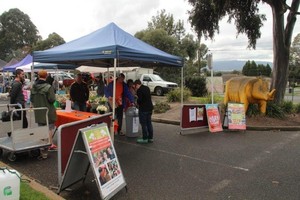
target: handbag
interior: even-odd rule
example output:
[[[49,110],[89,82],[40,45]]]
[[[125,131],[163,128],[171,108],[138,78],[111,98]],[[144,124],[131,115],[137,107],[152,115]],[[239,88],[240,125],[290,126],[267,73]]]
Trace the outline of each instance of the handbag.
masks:
[[[1,116],[1,118],[2,122],[6,122],[10,121],[12,113],[13,113],[13,121],[20,120],[21,120],[21,116],[18,112],[14,112],[11,110],[7,110],[9,111],[2,111]]]

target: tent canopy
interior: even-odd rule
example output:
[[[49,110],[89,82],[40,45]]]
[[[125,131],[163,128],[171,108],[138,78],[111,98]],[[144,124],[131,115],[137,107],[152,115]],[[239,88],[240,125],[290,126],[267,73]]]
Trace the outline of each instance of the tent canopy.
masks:
[[[115,69],[114,68],[109,68],[109,70],[108,70],[105,68],[94,67],[86,66],[81,66],[75,69],[81,72],[99,73],[105,73],[109,71],[110,72],[111,72]],[[124,72],[132,71],[140,67],[118,67],[117,69],[116,67],[117,71]]]
[[[110,24],[87,35],[72,41],[50,49],[43,51],[37,51],[33,52],[33,58],[34,62],[51,63],[74,64],[79,66],[84,65],[102,67],[114,67],[114,59],[118,59],[118,67],[139,66],[162,66],[183,67],[183,58],[169,54],[158,49],[134,37],[120,28],[115,23],[110,23]]]
[[[16,67],[16,69],[21,69],[25,71],[23,72],[31,72],[32,70],[32,64],[33,66],[33,71],[37,71],[42,69],[49,70],[74,70],[77,66],[70,64],[63,64],[47,63],[43,63],[33,62],[35,63],[31,63],[24,65]]]
[[[19,62],[10,66],[5,66],[2,70],[2,71],[6,71],[13,72],[15,71],[17,67],[25,65],[32,63],[33,59],[31,55],[29,53],[26,57]]]

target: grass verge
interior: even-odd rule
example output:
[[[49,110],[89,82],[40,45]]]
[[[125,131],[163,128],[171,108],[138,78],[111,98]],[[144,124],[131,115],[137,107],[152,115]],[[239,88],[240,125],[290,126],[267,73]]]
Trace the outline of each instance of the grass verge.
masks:
[[[31,187],[30,187],[28,183],[24,182],[21,182],[20,189],[20,200],[51,200],[42,193],[35,190]]]

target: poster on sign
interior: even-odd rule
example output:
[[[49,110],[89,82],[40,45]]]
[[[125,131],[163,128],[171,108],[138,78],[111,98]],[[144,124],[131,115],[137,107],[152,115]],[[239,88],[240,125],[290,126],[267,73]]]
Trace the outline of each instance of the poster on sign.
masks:
[[[89,157],[91,165],[95,175],[97,184],[99,186],[100,192],[102,199],[105,199],[112,195],[121,189],[126,185],[125,181],[112,141],[110,137],[109,131],[107,126],[103,126],[99,126],[93,127],[86,129],[82,129],[81,131],[85,145],[87,147],[87,153]]]
[[[210,133],[211,132],[218,132],[223,131],[223,130],[222,126],[219,112],[217,104],[206,104],[205,107],[206,107],[207,119]]]
[[[203,121],[204,117],[203,119],[204,112],[204,108],[202,107],[197,107],[197,121]]]
[[[245,113],[244,104],[240,103],[228,103],[227,107],[228,123],[228,129],[242,130],[246,130],[246,117]]]

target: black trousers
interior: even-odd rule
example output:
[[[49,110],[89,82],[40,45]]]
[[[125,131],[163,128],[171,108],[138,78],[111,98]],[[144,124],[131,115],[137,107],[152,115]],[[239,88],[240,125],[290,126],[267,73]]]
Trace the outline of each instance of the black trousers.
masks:
[[[24,128],[28,128],[28,121],[26,115],[26,111],[17,111],[18,115],[21,116],[22,116],[23,113],[23,118],[22,127]],[[22,105],[22,108],[25,108],[25,105]],[[16,109],[19,109],[19,107],[16,107]]]
[[[119,134],[122,129],[123,115],[123,109],[122,105],[117,107],[116,106],[115,111],[116,118],[118,121],[118,132]]]

